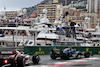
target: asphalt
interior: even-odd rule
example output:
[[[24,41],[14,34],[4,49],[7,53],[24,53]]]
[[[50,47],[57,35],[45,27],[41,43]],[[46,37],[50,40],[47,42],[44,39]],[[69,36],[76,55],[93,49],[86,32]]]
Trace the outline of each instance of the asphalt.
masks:
[[[36,65],[32,64],[28,66],[24,66],[27,67],[100,67],[100,59],[96,60],[87,61],[82,63],[73,63],[62,66],[64,65],[60,65],[60,66],[59,65],[54,66],[53,64],[57,63],[58,64],[58,63],[61,64],[61,62],[66,61],[76,61],[80,59],[74,59],[66,60],[62,60],[59,58],[55,59],[57,60],[52,60],[49,55],[40,55],[41,60],[38,65]],[[93,56],[89,57],[92,58],[100,57],[100,55],[95,55]],[[83,59],[84,59],[84,58],[83,57]]]
[[[56,60],[53,60],[50,58],[50,55],[39,55],[41,59],[41,61],[39,62],[39,64],[35,65],[34,64],[30,64],[29,66],[25,66],[25,67],[100,67],[100,55],[95,55],[90,57],[90,58],[88,58],[87,59],[83,57],[83,58],[81,58],[82,59],[82,61],[84,61],[84,59],[85,59],[85,62],[80,63],[80,59],[73,59],[72,58],[70,60],[62,60],[62,59],[58,58]],[[69,63],[69,61],[73,63]],[[88,60],[88,59],[91,59],[91,60]],[[95,58],[97,58],[96,60]],[[68,62],[67,64],[66,62]],[[64,63],[65,65],[63,65]],[[74,61],[74,62],[73,61]]]

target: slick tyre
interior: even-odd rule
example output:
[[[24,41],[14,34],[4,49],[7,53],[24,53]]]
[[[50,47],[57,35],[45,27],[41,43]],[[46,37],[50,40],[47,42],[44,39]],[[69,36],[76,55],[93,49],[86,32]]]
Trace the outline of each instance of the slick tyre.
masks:
[[[40,59],[39,55],[36,54],[32,56],[32,61],[34,64],[38,64],[40,60]]]
[[[86,57],[84,58],[89,58],[90,56],[90,52],[86,51],[84,55]]]
[[[17,67],[24,67],[25,63],[24,65],[24,57],[23,56],[19,56],[17,59]]]
[[[50,56],[52,59],[56,59],[57,57],[56,58],[55,53],[51,53]]]
[[[63,57],[65,60],[69,60],[70,56],[70,54],[69,53],[65,53],[64,52]]]

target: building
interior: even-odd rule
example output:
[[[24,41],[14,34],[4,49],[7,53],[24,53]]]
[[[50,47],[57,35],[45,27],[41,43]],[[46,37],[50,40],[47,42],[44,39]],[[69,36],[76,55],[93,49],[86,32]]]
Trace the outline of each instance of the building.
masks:
[[[90,18],[90,20],[88,24],[87,23],[89,29],[90,28],[95,28],[97,26],[98,22],[98,18],[99,14],[95,13],[80,13],[80,17],[79,15],[74,16],[76,15],[71,16],[67,16],[67,20],[69,24],[71,22],[69,21],[77,22],[75,23],[82,25],[80,26],[84,26],[85,20],[85,18],[86,16]],[[99,24],[100,26],[100,23]]]
[[[87,11],[90,13],[99,13],[99,8],[100,0],[87,0]]]
[[[90,22],[88,23],[88,27],[91,28],[95,28],[96,27],[98,23],[98,19],[99,15],[98,13],[81,13],[81,16],[85,16],[86,18],[86,16],[90,18]],[[99,22],[99,24],[100,24],[100,23]]]
[[[55,4],[58,4],[58,0],[53,0],[54,5]]]
[[[100,12],[100,4],[99,6],[99,14]]]
[[[90,26],[91,28],[95,28],[97,26],[98,22],[98,18],[100,18],[100,0],[87,0],[87,11],[88,13],[86,14],[90,15],[90,20],[91,18],[90,22]],[[100,23],[99,24],[100,26]]]
[[[67,17],[68,16],[74,16],[74,12],[76,11],[76,8],[68,8],[67,6],[63,6],[63,14],[65,14],[64,16],[66,17],[63,18],[63,19],[66,24],[68,24],[69,19],[68,21]],[[69,15],[65,16],[66,14],[67,11],[69,13],[67,14]]]
[[[65,0],[65,6],[67,6],[67,0]]]
[[[71,21],[81,25],[82,26],[83,26],[84,18],[86,17],[82,16],[76,16],[72,15],[74,16],[67,16],[68,25],[69,23],[70,25]]]
[[[37,12],[33,12],[31,15],[31,18],[36,18],[37,16]]]
[[[64,8],[63,11],[63,13],[68,12],[68,15],[72,16],[73,15],[74,15],[75,10],[70,8]]]
[[[58,17],[59,16],[61,16],[56,14],[61,12],[60,11],[60,10],[57,9],[57,7],[59,4],[58,5],[58,0],[53,0],[53,3],[49,4],[39,4],[38,7],[38,17],[43,17],[43,9],[45,9],[46,8],[48,12],[47,15],[48,20],[49,18],[49,22],[54,22],[55,20],[59,20]]]
[[[74,14],[74,16],[81,16],[79,15],[83,12],[81,10],[77,10]]]
[[[99,7],[99,17],[97,18],[100,18],[100,4]]]

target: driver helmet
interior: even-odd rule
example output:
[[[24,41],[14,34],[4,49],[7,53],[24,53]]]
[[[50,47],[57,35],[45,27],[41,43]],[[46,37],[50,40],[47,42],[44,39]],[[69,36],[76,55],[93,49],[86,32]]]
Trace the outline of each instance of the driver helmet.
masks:
[[[17,51],[15,52],[18,54],[21,52]]]

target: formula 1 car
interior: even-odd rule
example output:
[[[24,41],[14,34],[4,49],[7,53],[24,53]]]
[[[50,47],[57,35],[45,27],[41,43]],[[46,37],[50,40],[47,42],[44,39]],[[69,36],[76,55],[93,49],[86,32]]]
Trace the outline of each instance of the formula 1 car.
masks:
[[[39,55],[35,54],[31,57],[30,55],[26,54],[23,53],[25,52],[15,51],[5,51],[7,52],[3,51],[1,52],[0,53],[0,67],[7,65],[9,65],[11,67],[25,67],[23,66],[28,65],[32,63],[37,64],[39,63],[40,59]]]
[[[53,59],[57,59],[55,58],[60,57],[62,59],[70,59],[70,57],[75,58],[79,58],[80,56],[80,59],[82,55],[83,56],[86,58],[89,58],[91,54],[92,57],[94,55],[88,51],[85,51],[84,53],[80,51],[76,51],[76,49],[71,49],[67,48],[63,50],[59,49],[52,49],[51,52],[50,57]]]

